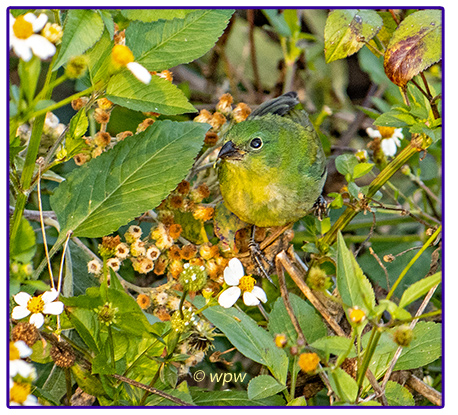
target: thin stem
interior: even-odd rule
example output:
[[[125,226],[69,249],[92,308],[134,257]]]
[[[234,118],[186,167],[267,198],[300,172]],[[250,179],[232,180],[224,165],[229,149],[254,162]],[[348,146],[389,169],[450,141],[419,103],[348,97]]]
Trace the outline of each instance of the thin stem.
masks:
[[[389,300],[400,283],[411,267],[428,247],[433,243],[440,233],[442,229],[442,226],[439,226],[432,236],[427,240],[421,249],[411,260],[403,270],[387,295],[385,300]]]
[[[54,280],[53,276],[51,263],[48,250],[46,235],[44,224],[43,215],[41,196],[41,168],[39,166],[37,187],[38,203],[40,219],[40,224],[43,240],[43,244],[45,252],[45,256],[47,261],[48,269],[50,277],[50,282],[51,288],[55,288],[54,285]]]
[[[116,371],[116,367],[114,349],[114,344],[112,330],[111,325],[109,325],[107,326],[108,332],[108,337],[109,341],[110,351],[111,356],[112,364],[114,371]]]

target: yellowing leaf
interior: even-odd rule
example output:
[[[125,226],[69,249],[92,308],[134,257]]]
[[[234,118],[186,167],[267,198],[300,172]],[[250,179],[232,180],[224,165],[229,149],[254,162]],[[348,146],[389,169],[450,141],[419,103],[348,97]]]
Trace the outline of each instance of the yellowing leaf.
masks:
[[[442,21],[441,10],[422,10],[408,16],[399,26],[393,35],[386,51],[384,61],[384,65],[385,73],[392,82],[401,87],[405,87],[408,81],[421,72],[440,60],[442,56]]]
[[[373,10],[346,9],[344,10],[335,10],[330,13],[326,22],[325,31],[325,58],[327,63],[350,56],[362,48],[364,44],[375,36],[381,28],[383,22],[381,17]]]

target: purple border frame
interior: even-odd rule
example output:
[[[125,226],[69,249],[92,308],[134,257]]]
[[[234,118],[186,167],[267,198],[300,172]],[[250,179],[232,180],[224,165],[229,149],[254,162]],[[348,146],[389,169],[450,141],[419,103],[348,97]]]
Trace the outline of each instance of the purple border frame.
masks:
[[[412,407],[402,406],[392,406],[388,407],[378,406],[314,406],[310,407],[264,406],[189,406],[185,407],[169,406],[154,406],[150,407],[142,406],[99,406],[10,406],[9,401],[9,386],[7,386],[6,393],[7,408],[12,409],[105,409],[109,408],[118,409],[196,409],[248,409],[263,408],[304,409],[409,409],[440,409],[445,408],[445,313],[443,312],[442,319],[442,406],[416,406]],[[442,18],[442,126],[442,193],[441,197],[442,209],[442,225],[445,224],[445,144],[444,136],[445,132],[444,128],[445,122],[445,47],[445,6],[426,6],[419,9],[432,9],[441,10]],[[415,6],[385,6],[335,6],[331,7],[319,6],[287,6],[283,7],[267,6],[245,6],[241,7],[219,6],[214,7],[210,9],[235,9],[239,10],[248,9],[326,9],[332,10],[337,9],[411,9]],[[7,317],[6,332],[6,340],[7,360],[9,364],[9,301],[10,296],[9,285],[9,205],[8,178],[7,180],[7,211],[6,226],[8,230],[6,244],[7,254],[6,273],[7,277],[6,282],[6,313]],[[209,7],[195,6],[164,6],[152,7],[132,6],[118,7],[100,6],[88,7],[68,6],[61,9],[196,9],[205,9]],[[9,6],[6,10],[6,39],[7,43],[6,54],[7,69],[10,63],[9,44],[9,11],[13,9],[55,9],[55,6],[23,6]],[[442,297],[443,311],[445,308],[445,277],[444,273],[445,249],[442,249]],[[9,71],[6,70],[6,97],[7,119],[9,119]],[[7,164],[6,162],[6,177],[9,178],[9,138],[6,143]],[[7,363],[6,376],[6,385],[9,385],[9,365]],[[445,226],[443,226],[442,235],[443,246],[445,246]],[[9,137],[9,123],[6,123],[6,137]]]

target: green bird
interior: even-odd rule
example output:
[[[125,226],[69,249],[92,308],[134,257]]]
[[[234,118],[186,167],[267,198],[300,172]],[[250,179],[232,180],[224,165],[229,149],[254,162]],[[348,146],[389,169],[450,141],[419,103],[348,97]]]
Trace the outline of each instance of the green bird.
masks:
[[[260,227],[269,227],[282,226],[296,221],[310,213],[316,201],[321,200],[321,193],[327,176],[325,156],[320,139],[309,119],[307,114],[303,109],[295,92],[289,92],[259,106],[246,120],[232,126],[228,131],[218,157],[221,161],[218,172],[219,184],[224,203],[229,210],[244,222]]]

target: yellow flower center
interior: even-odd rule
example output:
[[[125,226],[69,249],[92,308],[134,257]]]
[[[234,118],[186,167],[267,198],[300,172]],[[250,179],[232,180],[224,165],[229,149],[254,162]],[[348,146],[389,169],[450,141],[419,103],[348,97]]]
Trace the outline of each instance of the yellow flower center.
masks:
[[[244,276],[240,279],[238,287],[240,288],[242,292],[246,292],[246,291],[250,292],[253,290],[256,280],[250,275],[248,276]]]
[[[14,402],[22,405],[26,400],[30,393],[31,389],[31,384],[19,383],[14,382],[13,386],[10,390],[10,402]]]
[[[15,345],[14,342],[10,342],[10,360],[15,360],[20,359],[20,353],[18,349]]]
[[[29,22],[25,20],[23,16],[18,16],[13,25],[13,31],[16,37],[20,39],[26,39],[30,37],[34,33],[33,29],[33,25]]]
[[[37,313],[41,313],[43,310],[45,304],[40,295],[39,297],[34,297],[29,300],[27,304],[27,308],[32,314]]]
[[[395,127],[379,127],[381,126],[377,127],[383,139],[384,138],[391,138],[393,135],[395,131]]]
[[[123,45],[115,45],[112,50],[112,58],[115,64],[116,64],[120,66],[125,66],[129,63],[134,61],[134,57],[132,52],[131,51],[127,46]]]
[[[349,313],[349,315],[351,322],[355,323],[359,323],[363,321],[365,318],[365,313],[364,311],[360,309],[355,307],[356,308],[351,309]]]
[[[55,23],[52,24],[48,22],[42,31],[42,34],[46,39],[55,44],[59,41],[60,41],[63,35],[63,33],[62,29],[59,25]]]
[[[314,372],[318,365],[320,361],[320,359],[316,353],[304,353],[300,355],[298,365],[299,363],[300,368],[305,372]]]

